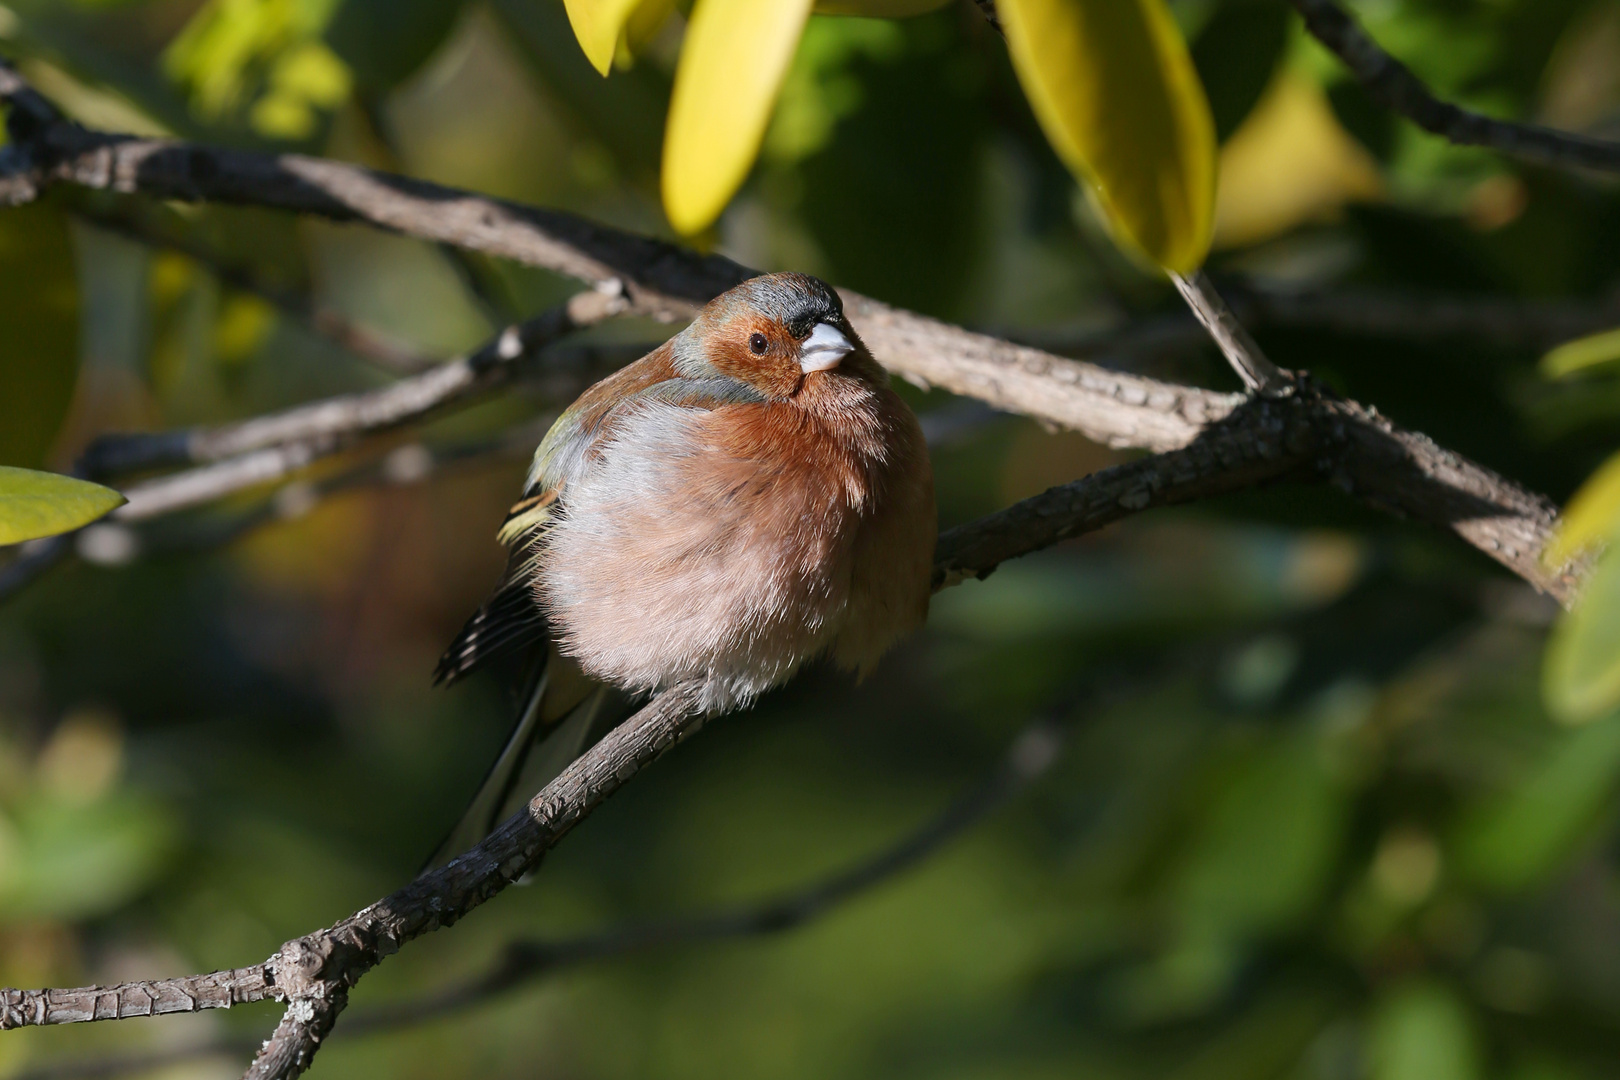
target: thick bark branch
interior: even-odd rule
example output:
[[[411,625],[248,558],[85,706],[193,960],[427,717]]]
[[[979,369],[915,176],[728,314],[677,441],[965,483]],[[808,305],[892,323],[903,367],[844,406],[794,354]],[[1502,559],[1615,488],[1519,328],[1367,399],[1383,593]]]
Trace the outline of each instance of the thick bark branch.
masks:
[[[349,988],[376,964],[414,938],[455,922],[533,868],[547,851],[634,774],[700,728],[705,717],[689,688],[678,686],[665,691],[607,735],[477,847],[444,866],[425,873],[400,890],[328,928],[289,942],[263,964],[209,975],[108,988],[0,992],[0,1030],[37,1024],[70,1023],[210,1008],[271,998],[288,1003],[288,1011],[246,1075],[251,1078],[291,1078],[304,1070],[345,1005]]]
[[[1478,466],[1438,449],[1425,437],[1400,430],[1366,409],[1302,378],[1285,396],[1251,398],[1185,448],[1114,468],[1053,489],[941,538],[934,576],[939,587],[988,574],[1001,562],[1119,520],[1128,514],[1288,477],[1321,479],[1353,491],[1372,482],[1388,509],[1455,531],[1549,593],[1567,600],[1574,587],[1573,574],[1551,574],[1540,566],[1535,546],[1555,517],[1552,507]],[[608,736],[476,849],[329,929],[289,943],[265,965],[202,978],[230,983],[237,1002],[270,996],[296,1003],[259,1059],[265,1066],[253,1076],[292,1076],[302,1069],[346,1000],[346,989],[381,958],[415,937],[454,921],[522,875],[576,823],[639,769],[702,724],[685,691],[669,690]],[[93,1003],[107,991],[91,988],[72,991],[6,992],[0,1027],[99,1019]]]
[[[719,256],[700,256],[666,243],[613,230],[558,212],[528,207],[335,162],[288,155],[267,155],[94,133],[62,120],[8,68],[0,67],[0,98],[11,101],[10,133],[41,182],[52,181],[166,198],[244,203],[361,221],[416,237],[478,250],[595,282],[621,281],[632,311],[669,318],[687,318],[697,306],[750,273]],[[853,293],[844,293],[848,314],[875,354],[901,375],[1079,431],[1106,445],[1164,451],[1186,448],[1236,409],[1244,398],[1118,373],[932,320]],[[1333,456],[1326,464],[1340,484],[1369,503],[1447,527],[1530,581],[1569,601],[1570,575],[1549,575],[1537,561],[1557,518],[1545,500],[1422,438],[1387,426],[1374,412],[1346,403],[1343,413],[1309,415],[1330,425],[1316,435],[1326,447],[1373,455],[1378,467]],[[242,461],[236,465],[249,473],[267,463]]]
[[[1251,383],[1276,397],[1242,398],[1121,374],[964,330],[846,292],[848,314],[875,354],[904,376],[1084,432],[1102,443],[1161,451],[1160,455],[1057,488],[942,540],[937,580],[944,584],[987,573],[1001,561],[1144,509],[1295,475],[1329,480],[1372,503],[1452,530],[1526,579],[1568,601],[1573,576],[1548,574],[1538,560],[1557,515],[1546,501],[1304,379],[1282,386],[1239,332],[1216,337]],[[22,202],[53,181],[159,198],[252,204],[364,222],[411,236],[503,257],[596,283],[623,282],[630,310],[676,320],[750,273],[735,263],[588,223],[581,219],[333,162],[292,155],[273,156],[93,133],[68,123],[2,65],[0,96],[12,105],[1,197]],[[290,1006],[249,1072],[250,1077],[291,1077],[305,1069],[360,976],[410,940],[455,921],[523,875],[574,826],[637,771],[702,725],[693,695],[679,687],[664,692],[584,755],[477,848],[332,927],[291,942],[263,964],[224,973],[106,989],[7,991],[0,998],[0,1028],[187,1011],[273,997]],[[324,440],[401,423],[473,388],[483,373],[468,359],[334,410],[329,403],[162,445],[162,452],[263,477],[258,455],[317,453]],[[148,493],[130,507],[173,509],[177,501]],[[1294,0],[1301,9],[1338,10],[1325,0]],[[494,344],[498,360],[525,346]],[[1227,325],[1218,313],[1199,312],[1215,329]],[[180,474],[172,483],[201,483],[201,474]]]
[[[1539,555],[1557,523],[1557,509],[1546,499],[1528,492],[1487,469],[1441,448],[1425,436],[1399,428],[1373,410],[1340,397],[1302,375],[1287,395],[1247,400],[1224,419],[1207,427],[1189,446],[1114,467],[1058,487],[941,536],[935,568],[935,588],[988,574],[999,564],[1145,510],[1215,496],[1285,478],[1329,483],[1383,510],[1449,531],[1567,606],[1574,599],[1582,566],[1547,569]]]
[[[26,145],[40,184],[56,182],[157,198],[262,206],[353,221],[550,270],[595,284],[622,281],[633,312],[669,320],[687,319],[700,305],[754,273],[721,256],[701,256],[672,244],[600,226],[566,213],[521,205],[338,162],[292,155],[270,155],[97,133],[60,120],[46,124],[28,123],[11,132],[14,142]],[[846,305],[856,329],[889,368],[904,377],[983,399],[992,405],[1078,430],[1109,445],[1164,449],[1189,442],[1201,423],[1229,409],[1235,398],[1136,378],[980,335],[846,292]],[[37,97],[6,68],[0,98],[7,98],[6,87]]]

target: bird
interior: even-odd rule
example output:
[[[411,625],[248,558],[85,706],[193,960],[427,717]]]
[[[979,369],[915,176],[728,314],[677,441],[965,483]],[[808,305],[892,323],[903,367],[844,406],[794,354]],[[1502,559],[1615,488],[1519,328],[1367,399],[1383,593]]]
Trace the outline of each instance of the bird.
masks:
[[[506,572],[489,599],[468,621],[437,664],[435,683],[454,683],[501,655],[525,650],[536,657],[513,731],[460,822],[434,854],[445,859],[477,843],[505,815],[549,781],[639,698],[682,684],[708,714],[743,708],[820,656],[863,679],[890,647],[922,625],[927,616],[937,517],[930,459],[919,422],[851,326],[837,292],[818,278],[794,272],[752,277],[709,302],[683,330],[642,358],[590,387],[555,421],[536,451],[520,497],[497,532],[509,552]]]

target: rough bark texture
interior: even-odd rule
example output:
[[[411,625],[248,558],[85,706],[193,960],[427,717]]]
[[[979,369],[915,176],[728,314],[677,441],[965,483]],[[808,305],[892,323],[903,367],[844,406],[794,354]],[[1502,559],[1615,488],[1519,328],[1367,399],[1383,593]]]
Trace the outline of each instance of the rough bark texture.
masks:
[[[1450,531],[1538,588],[1568,605],[1578,583],[1578,566],[1549,571],[1539,554],[1557,524],[1556,506],[1487,469],[1442,448],[1423,435],[1398,428],[1374,410],[1339,397],[1307,377],[1297,376],[1291,391],[1281,396],[1247,399],[1218,421],[1206,426],[1187,446],[1101,471],[945,533],[940,539],[935,572],[936,588],[990,573],[999,563],[1104,526],[1136,512],[1224,494],[1284,478],[1330,483],[1384,510]]]
[[[45,112],[51,108],[7,69],[0,77],[0,97],[11,96],[11,132],[31,191],[51,181],[164,198],[253,204],[364,222],[411,236],[500,256],[595,283],[621,282],[631,312],[671,319],[688,318],[698,305],[746,277],[751,271],[719,256],[700,256],[671,244],[596,225],[564,213],[520,205],[350,165],[294,155],[268,155],[90,132]],[[901,376],[1085,433],[1103,444],[1164,452],[1189,447],[1209,426],[1230,416],[1244,398],[1121,373],[972,332],[845,291],[846,312],[875,355]],[[1549,575],[1538,564],[1555,520],[1545,500],[1421,437],[1394,429],[1368,409],[1334,421],[1380,464],[1367,468],[1336,461],[1334,475],[1347,490],[1374,505],[1442,525],[1567,603],[1567,575]]]

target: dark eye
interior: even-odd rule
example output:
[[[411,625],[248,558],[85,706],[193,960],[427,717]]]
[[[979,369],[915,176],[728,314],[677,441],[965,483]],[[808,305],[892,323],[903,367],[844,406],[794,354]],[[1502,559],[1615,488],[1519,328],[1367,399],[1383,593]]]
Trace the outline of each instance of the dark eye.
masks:
[[[749,342],[749,347],[752,353],[756,355],[762,355],[767,351],[768,343],[766,336],[760,332],[755,332],[750,335]]]

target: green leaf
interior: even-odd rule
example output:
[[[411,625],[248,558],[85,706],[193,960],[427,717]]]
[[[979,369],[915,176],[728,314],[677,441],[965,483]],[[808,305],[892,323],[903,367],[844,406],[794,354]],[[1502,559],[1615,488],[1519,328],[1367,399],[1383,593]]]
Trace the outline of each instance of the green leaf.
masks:
[[[1296,924],[1316,901],[1334,868],[1347,818],[1344,796],[1328,771],[1321,749],[1313,738],[1298,738],[1257,751],[1228,777],[1209,806],[1203,809],[1198,834],[1174,888],[1185,920],[1215,937],[1244,936],[1281,930]]]
[[[1450,988],[1438,983],[1422,982],[1400,987],[1378,1004],[1371,1026],[1372,1080],[1473,1080],[1481,1075],[1480,1054],[1471,1017],[1464,1002]]]
[[[1512,790],[1467,818],[1459,834],[1456,849],[1459,868],[1471,879],[1499,891],[1519,891],[1540,884],[1563,864],[1602,816],[1620,776],[1620,717],[1611,717],[1593,725],[1563,734]]]
[[[1577,605],[1560,620],[1549,641],[1543,669],[1543,694],[1549,710],[1562,721],[1577,723],[1591,720],[1620,706],[1620,554],[1611,549],[1595,566],[1580,595]]]
[[[1541,373],[1550,378],[1561,378],[1595,367],[1620,361],[1620,328],[1602,332],[1565,343],[1548,352],[1541,360]]]
[[[117,792],[87,805],[35,797],[9,820],[0,817],[0,923],[43,918],[76,919],[103,914],[123,904],[149,885],[174,847],[175,826],[171,815],[156,801],[130,792]]]
[[[757,155],[776,98],[809,15],[812,0],[699,0],[692,12],[674,84],[664,146],[662,186],[666,214],[677,232],[693,234],[712,224],[744,181]]]
[[[1002,0],[998,5],[1015,69],[1046,136],[1071,172],[1094,192],[1118,241],[1173,272],[1188,273],[1202,264],[1211,242],[1216,174],[1216,141],[1210,107],[1184,42],[1163,0]]]
[[[1609,459],[1585,481],[1564,509],[1556,536],[1543,553],[1543,560],[1549,567],[1560,567],[1580,551],[1610,536],[1620,518],[1620,453]]]
[[[0,545],[13,544],[74,530],[98,519],[128,501],[120,493],[100,485],[57,474],[0,466]]]
[[[5,327],[0,336],[0,464],[38,466],[53,443],[71,406],[78,373],[78,295],[72,243],[65,215],[51,203],[38,203],[30,206],[0,210],[0,327]]]

